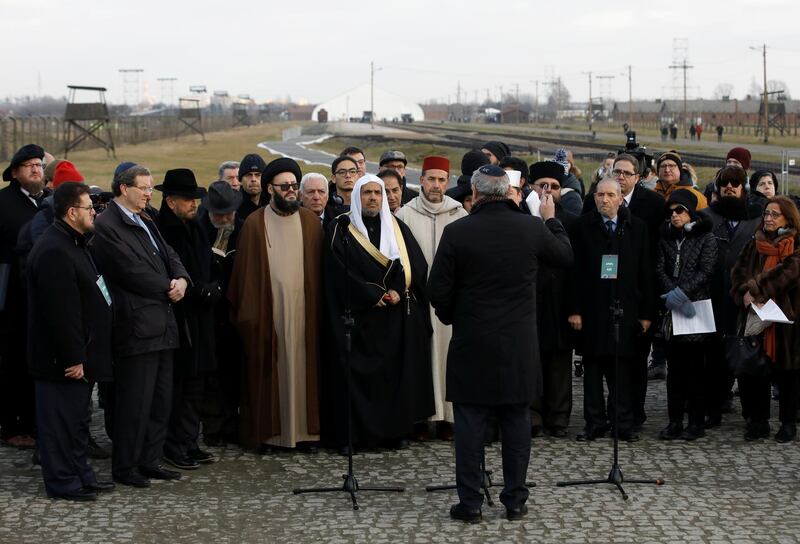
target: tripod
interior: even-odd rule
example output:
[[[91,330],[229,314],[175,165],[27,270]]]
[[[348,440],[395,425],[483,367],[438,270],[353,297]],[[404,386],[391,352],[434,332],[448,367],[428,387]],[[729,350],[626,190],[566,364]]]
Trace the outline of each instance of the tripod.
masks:
[[[486,501],[489,506],[494,506],[494,502],[489,491],[491,487],[502,487],[504,483],[494,483],[491,478],[492,471],[486,469],[485,456],[485,446],[481,453],[481,463],[480,463],[482,475],[481,482],[481,488],[485,497]],[[452,490],[457,488],[457,485],[447,485],[435,486],[437,485],[426,486],[426,491],[429,492],[447,490]],[[527,487],[534,487],[537,485],[532,482],[526,482]]]
[[[344,481],[342,487],[297,488],[293,490],[293,494],[337,492],[341,491],[349,494],[353,505],[353,510],[359,510],[356,493],[362,491],[403,492],[404,487],[397,487],[359,486],[354,473],[353,460],[352,425],[352,402],[351,398],[352,376],[350,361],[350,356],[352,344],[352,329],[355,323],[350,306],[349,279],[345,284],[344,310],[342,318],[344,326],[345,351],[344,356],[346,379],[347,444],[348,472],[342,475]],[[349,266],[348,251],[350,238],[348,232],[350,220],[347,214],[337,217],[337,228],[341,231],[344,251],[343,259],[346,278],[349,278]]]
[[[613,275],[608,277],[612,282],[612,302],[610,308],[612,321],[614,348],[614,375],[617,382],[614,388],[613,445],[613,464],[606,479],[564,481],[557,482],[557,487],[580,485],[609,484],[616,486],[625,501],[629,497],[622,486],[624,479],[619,463],[619,426],[618,422],[619,404],[619,357],[620,323],[623,316],[623,312],[617,291],[617,280],[616,263]],[[637,484],[645,484],[664,485],[664,479],[648,479],[628,480],[628,483]],[[622,237],[622,225],[615,231],[618,239]]]

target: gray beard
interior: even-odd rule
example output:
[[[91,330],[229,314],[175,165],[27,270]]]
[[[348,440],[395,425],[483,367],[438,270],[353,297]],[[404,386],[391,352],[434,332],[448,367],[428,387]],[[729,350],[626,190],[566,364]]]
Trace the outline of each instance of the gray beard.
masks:
[[[373,218],[374,217],[376,217],[380,215],[380,210],[376,210],[374,211],[370,210],[362,209],[362,215]]]

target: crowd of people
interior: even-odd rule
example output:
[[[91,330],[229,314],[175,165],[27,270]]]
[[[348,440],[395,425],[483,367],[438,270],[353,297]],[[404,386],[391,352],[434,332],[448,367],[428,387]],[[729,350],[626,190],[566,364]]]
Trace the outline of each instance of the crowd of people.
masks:
[[[770,397],[779,394],[778,443],[795,439],[800,382],[800,335],[795,324],[759,321],[753,309],[773,300],[791,321],[800,307],[800,249],[796,247],[800,217],[794,200],[778,194],[776,174],[757,170],[748,179],[751,157],[747,149],[735,147],[707,187],[676,150],[663,153],[653,163],[624,152],[607,157],[586,187],[570,152],[560,148],[552,159],[529,164],[494,140],[464,154],[458,173],[444,156],[423,159],[418,191],[409,185],[405,153],[394,148],[381,154],[378,175],[367,173],[365,152],[350,146],[332,161],[329,173],[306,173],[289,157],[266,162],[257,153],[220,163],[218,179],[203,188],[189,168],[171,168],[157,186],[147,166],[123,161],[114,172],[109,191],[88,185],[76,166],[31,143],[17,150],[2,177],[8,184],[0,193],[0,437],[7,446],[34,449],[49,497],[89,501],[118,484],[146,488],[152,479],[174,480],[216,459],[206,448],[234,443],[263,454],[283,450],[405,448],[411,440],[455,440],[458,502],[450,516],[468,522],[480,521],[482,448],[487,441],[502,440],[505,487],[501,499],[511,520],[525,516],[525,480],[532,438],[542,434],[565,440],[572,413],[572,354],[582,356],[584,408],[579,442],[603,438],[615,422],[619,440],[638,441],[647,417],[645,398],[649,379],[666,376],[669,424],[657,434],[662,440],[697,440],[720,424],[738,384],[747,441],[770,436]],[[110,440],[113,483],[99,480],[87,459],[104,453],[89,432],[95,384]],[[767,365],[758,373],[733,373],[725,340],[736,335],[753,337]],[[713,308],[715,331],[675,331],[676,319],[691,320],[706,300]],[[150,205],[154,190],[163,194],[158,211]]]

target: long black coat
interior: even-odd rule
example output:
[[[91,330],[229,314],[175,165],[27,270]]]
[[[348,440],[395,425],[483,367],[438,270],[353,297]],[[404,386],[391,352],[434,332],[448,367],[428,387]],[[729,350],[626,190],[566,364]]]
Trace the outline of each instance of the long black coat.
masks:
[[[450,402],[491,405],[531,402],[541,391],[541,371],[536,323],[536,279],[540,259],[554,266],[568,267],[572,260],[572,252],[566,232],[558,220],[552,219],[546,222],[521,212],[511,200],[492,200],[481,201],[473,207],[471,214],[445,227],[433,263],[428,283],[429,297],[439,319],[454,326],[447,359],[446,398]]]
[[[218,278],[213,275],[213,253],[205,232],[197,219],[185,222],[178,218],[168,206],[165,199],[162,204],[156,224],[165,240],[175,251],[192,279],[192,284],[187,288],[184,298],[174,305],[176,319],[179,325],[185,322],[186,328],[179,327],[181,339],[180,347],[175,353],[175,371],[181,375],[195,376],[199,373],[213,370],[217,367],[214,319],[215,306],[222,296]]]
[[[618,214],[618,225],[613,235],[609,235],[600,213],[596,211],[582,216],[574,223],[569,235],[576,257],[570,272],[568,294],[569,315],[581,315],[583,324],[579,344],[583,354],[590,355],[612,355],[614,351],[614,339],[610,308],[614,299],[615,288],[624,314],[620,324],[619,355],[625,357],[633,357],[635,347],[635,340],[640,331],[638,320],[654,320],[653,268],[649,245],[649,234],[645,223],[631,214],[627,208],[620,208]],[[618,281],[601,279],[602,256],[608,254],[618,254]]]
[[[95,236],[90,244],[99,270],[104,276],[114,301],[113,343],[115,356],[129,356],[176,348],[179,344],[178,327],[172,305],[167,295],[172,278],[184,278],[191,284],[191,279],[176,253],[164,240],[155,224],[142,213],[142,218],[158,244],[158,251],[153,246],[146,232],[123,213],[115,201],[95,220]]]
[[[385,266],[379,263],[350,235],[348,247],[343,244],[342,228],[335,222],[331,224],[325,240],[323,277],[328,323],[334,341],[322,374],[326,386],[325,403],[328,419],[323,430],[326,439],[340,445],[346,443],[346,416],[344,396],[347,386],[345,378],[346,343],[343,319],[346,294],[350,296],[350,306],[355,324],[352,331],[352,349],[349,359],[352,373],[353,433],[355,441],[399,438],[411,432],[414,423],[434,414],[430,311],[425,289],[427,262],[409,228],[401,221],[396,219],[405,242],[411,265],[411,282],[408,298],[405,293],[405,276],[400,259],[391,261]],[[401,301],[395,305],[374,307],[389,288],[401,295]],[[345,269],[345,253],[348,258],[346,274]]]
[[[11,336],[16,336],[18,331],[25,329],[25,321],[20,322],[20,312],[24,311],[26,302],[25,297],[25,282],[20,273],[20,265],[16,249],[20,230],[33,218],[37,211],[37,207],[21,190],[19,183],[11,180],[8,187],[0,190],[0,266],[8,264],[8,283],[6,297],[5,311],[0,312],[0,329],[5,333]]]
[[[58,381],[72,381],[64,376],[65,368],[83,363],[87,381],[110,381],[112,373],[111,330],[112,311],[97,284],[98,273],[87,247],[86,238],[58,219],[40,237],[29,254],[27,274],[29,306],[28,327],[38,332],[28,337],[29,371],[35,378]]]
[[[536,281],[537,301],[537,327],[540,346],[540,352],[546,352],[567,349],[573,344],[573,334],[567,320],[566,288],[569,266],[552,266],[545,262],[540,262]],[[556,203],[556,217],[562,224],[567,232],[578,216],[566,210]]]
[[[756,206],[751,208],[744,200],[725,198],[712,203],[709,207],[699,212],[708,216],[712,222],[712,231],[718,243],[717,263],[711,285],[712,289],[712,300],[715,316],[722,316],[717,321],[717,330],[725,334],[736,334],[738,309],[734,303],[730,294],[731,288],[731,272],[735,265],[739,256],[746,245],[752,240],[759,222],[760,209]],[[728,220],[739,220],[738,225],[732,238],[729,234],[727,226]]]

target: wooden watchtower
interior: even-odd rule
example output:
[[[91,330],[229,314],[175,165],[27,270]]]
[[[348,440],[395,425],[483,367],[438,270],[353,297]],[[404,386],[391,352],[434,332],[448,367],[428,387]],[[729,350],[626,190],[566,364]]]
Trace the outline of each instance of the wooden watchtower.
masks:
[[[202,126],[202,112],[199,99],[187,98],[179,98],[178,121],[177,129],[175,139],[187,132],[194,132],[201,136],[203,143],[205,143],[205,138]]]
[[[85,140],[92,140],[105,149],[110,156],[116,157],[111,128],[110,116],[105,97],[106,87],[68,85],[69,95],[64,114],[64,147],[63,156],[67,159],[69,151],[74,149]],[[97,93],[99,99],[95,102],[76,102],[77,91],[87,91]],[[103,136],[103,128],[105,133],[105,140]]]

